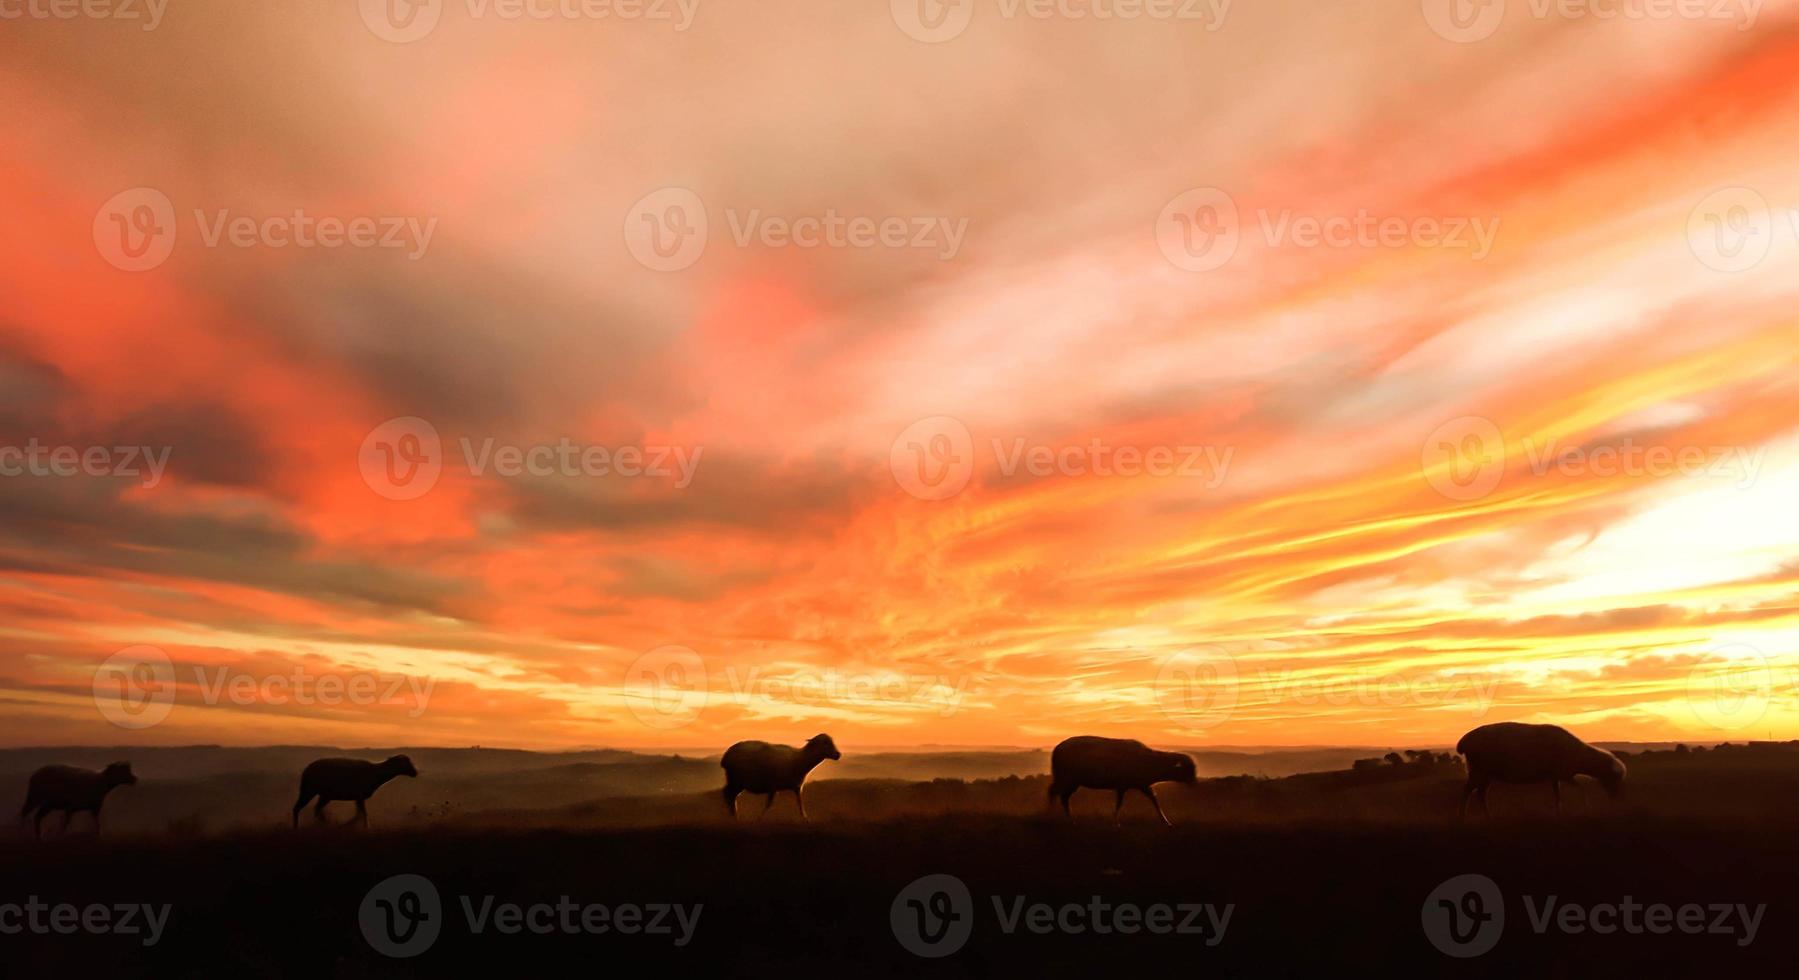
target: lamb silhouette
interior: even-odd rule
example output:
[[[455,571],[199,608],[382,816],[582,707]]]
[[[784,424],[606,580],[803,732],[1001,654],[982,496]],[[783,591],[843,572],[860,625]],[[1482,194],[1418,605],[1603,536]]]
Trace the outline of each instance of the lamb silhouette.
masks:
[[[133,785],[137,782],[128,762],[115,762],[99,772],[70,766],[54,765],[45,766],[35,771],[29,779],[27,797],[20,813],[21,822],[35,809],[33,824],[34,837],[41,839],[41,825],[46,814],[60,810],[64,815],[61,831],[66,832],[75,813],[86,811],[93,815],[95,835],[99,833],[99,814],[106,795],[114,788],[121,785]]]
[[[731,746],[720,759],[727,776],[722,796],[731,815],[737,815],[736,801],[739,794],[745,791],[765,794],[764,816],[772,806],[777,792],[793,791],[802,818],[807,820],[803,803],[802,786],[809,772],[826,759],[837,760],[842,757],[830,736],[820,733],[798,748],[757,741],[741,741]]]
[[[325,805],[334,801],[355,801],[356,817],[366,829],[368,825],[366,801],[378,788],[397,776],[417,777],[418,773],[407,755],[395,755],[378,764],[352,758],[327,758],[314,761],[303,770],[298,799],[292,810],[293,827],[297,829],[300,811],[316,796],[315,818],[323,822]]]
[[[1465,820],[1470,800],[1478,793],[1483,815],[1487,815],[1487,788],[1493,782],[1516,784],[1552,782],[1556,813],[1561,813],[1561,782],[1574,783],[1574,776],[1585,775],[1598,780],[1614,798],[1620,794],[1627,767],[1616,756],[1582,741],[1564,728],[1555,725],[1506,722],[1484,725],[1465,734],[1455,748],[1467,761],[1468,777],[1461,799],[1460,814]]]
[[[1056,746],[1051,757],[1052,778],[1048,793],[1052,803],[1059,797],[1065,814],[1070,816],[1069,799],[1079,788],[1110,789],[1116,792],[1114,823],[1118,821],[1126,793],[1135,788],[1150,799],[1163,823],[1172,826],[1153,791],[1153,783],[1170,781],[1191,785],[1198,783],[1194,759],[1183,753],[1153,750],[1140,741],[1089,736],[1068,738]]]

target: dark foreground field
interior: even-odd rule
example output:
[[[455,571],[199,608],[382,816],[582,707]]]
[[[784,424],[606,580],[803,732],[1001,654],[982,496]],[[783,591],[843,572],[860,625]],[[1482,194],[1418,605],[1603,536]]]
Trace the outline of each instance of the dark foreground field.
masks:
[[[813,787],[813,824],[798,823],[789,801],[766,820],[724,821],[709,794],[606,800],[556,811],[380,826],[372,833],[333,830],[84,836],[0,845],[0,904],[168,906],[161,940],[49,930],[0,935],[5,975],[161,976],[614,975],[839,977],[881,975],[1109,976],[1454,975],[1575,977],[1788,974],[1799,947],[1799,844],[1791,830],[1799,783],[1793,752],[1638,757],[1630,797],[1617,803],[1589,791],[1585,807],[1558,819],[1548,812],[1547,789],[1494,791],[1494,820],[1459,826],[1451,817],[1459,766],[1395,767],[1264,780],[1220,780],[1162,791],[1177,828],[1161,828],[1140,799],[1113,828],[1107,800],[1090,795],[1073,824],[1043,815],[1041,779],[921,783],[837,781]],[[1463,960],[1439,951],[1425,925],[1426,899],[1446,881],[1473,873],[1492,879],[1496,903],[1453,895],[1457,909],[1476,916],[1504,910],[1489,952]],[[491,909],[547,905],[536,920],[548,934],[497,932]],[[422,923],[441,931],[409,958],[391,958],[376,949]],[[381,884],[399,874],[424,876],[438,895],[433,907]],[[1648,921],[1628,907],[1670,906],[1665,935],[1625,926]],[[951,875],[967,888],[967,899],[936,888],[901,889],[932,874]],[[906,948],[926,938],[957,949],[941,959],[921,959]],[[668,932],[622,934],[636,906]],[[1140,926],[1163,905],[1168,926],[1192,931],[1151,934]],[[691,932],[683,946],[678,918],[660,906],[684,906]],[[477,935],[463,906],[491,917]],[[1048,907],[1007,927],[1014,908]],[[1553,898],[1552,920],[1532,922]]]
[[[136,937],[25,934],[0,937],[9,976],[284,975],[612,975],[631,967],[669,970],[668,976],[1068,975],[1184,971],[1206,976],[1365,974],[1533,976],[1695,976],[1791,968],[1799,846],[1790,834],[1687,823],[1523,822],[1497,828],[1262,827],[1068,825],[1036,819],[947,818],[878,824],[646,830],[388,834],[333,839],[262,836],[213,841],[78,845],[7,855],[0,890],[50,903],[172,903],[162,941],[146,949]],[[1523,904],[1526,896],[1582,903],[1767,903],[1756,938],[1744,947],[1739,935],[1536,934]],[[506,903],[701,904],[688,944],[677,949],[674,935],[474,935],[464,919],[460,896]],[[1009,908],[1019,895],[1026,903],[1170,905],[1177,926],[1188,903],[1234,906],[1221,940],[1201,914],[1199,934],[1005,933],[992,899]],[[1472,872],[1488,874],[1505,894],[1505,929],[1495,948],[1477,959],[1451,960],[1431,945],[1420,923],[1424,899],[1442,880]],[[969,888],[974,912],[967,944],[944,960],[918,959],[901,947],[889,914],[898,891],[925,873],[953,874]],[[441,896],[442,933],[421,956],[393,960],[372,949],[359,924],[359,907],[376,883],[402,872],[426,876]]]

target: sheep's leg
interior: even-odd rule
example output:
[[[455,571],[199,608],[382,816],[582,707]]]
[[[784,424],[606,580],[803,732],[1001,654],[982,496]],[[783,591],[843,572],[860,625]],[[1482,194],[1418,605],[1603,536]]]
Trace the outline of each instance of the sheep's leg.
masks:
[[[298,826],[299,814],[312,799],[315,794],[306,792],[302,792],[299,798],[292,808],[292,825],[295,830]]]
[[[1065,816],[1072,820],[1072,815],[1070,807],[1070,799],[1075,791],[1074,787],[1061,792],[1061,803]]]
[[[325,809],[329,801],[321,795],[318,799],[313,811],[316,821],[322,823],[325,821]]]
[[[1559,780],[1553,780],[1552,783],[1554,802],[1554,813],[1559,817],[1562,812],[1562,799]]]
[[[1162,809],[1158,799],[1152,787],[1146,787],[1142,789],[1144,793],[1150,799],[1165,826],[1172,826],[1171,822]]]
[[[1120,822],[1120,815],[1126,794],[1125,790],[1116,790],[1115,797],[1114,823],[1116,827]]]
[[[802,790],[798,787],[793,790],[795,797],[799,812],[803,820],[809,821],[804,809]]]
[[[368,816],[366,808],[366,804],[364,800],[356,800],[356,814],[354,819],[358,820],[363,828],[368,828]]]
[[[41,805],[35,814],[33,827],[35,839],[41,839],[41,826],[45,816],[51,811],[49,805]]]
[[[770,792],[765,795],[765,807],[758,819],[764,818],[774,804],[776,793]]]
[[[724,787],[723,794],[724,802],[731,817],[735,818],[737,814],[736,800],[741,791],[741,787],[732,784],[728,784]]]
[[[64,816],[58,836],[66,836],[72,820],[74,809],[62,810]]]
[[[1464,822],[1467,817],[1470,802],[1477,792],[1482,790],[1483,786],[1472,777],[1465,784],[1460,806],[1460,817]]]

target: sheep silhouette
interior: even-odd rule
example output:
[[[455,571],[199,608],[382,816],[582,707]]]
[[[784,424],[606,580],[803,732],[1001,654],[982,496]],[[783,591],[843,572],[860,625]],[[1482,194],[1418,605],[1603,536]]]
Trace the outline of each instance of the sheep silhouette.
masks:
[[[92,814],[95,834],[99,833],[99,814],[105,798],[112,789],[121,785],[133,785],[137,781],[128,762],[115,762],[99,772],[70,766],[50,765],[36,770],[29,779],[27,797],[20,813],[21,823],[34,809],[33,827],[34,837],[41,838],[41,823],[49,812],[61,811],[64,816],[61,830],[66,832],[75,813],[84,811]]]
[[[732,817],[737,815],[736,799],[744,791],[765,794],[764,816],[772,806],[777,792],[793,791],[802,818],[807,820],[803,803],[802,786],[810,771],[827,759],[838,760],[842,757],[830,736],[820,733],[798,748],[759,741],[741,741],[731,746],[722,756],[721,765],[727,775],[722,797]]]
[[[1482,813],[1487,815],[1487,788],[1493,782],[1516,784],[1552,782],[1556,813],[1561,813],[1561,782],[1574,783],[1576,775],[1586,775],[1599,781],[1613,798],[1620,794],[1626,771],[1624,763],[1611,753],[1588,744],[1563,728],[1554,725],[1507,722],[1481,726],[1465,734],[1455,748],[1467,762],[1468,776],[1461,799],[1460,814],[1465,819],[1471,799],[1478,794]]]
[[[1128,790],[1138,790],[1150,799],[1163,823],[1171,826],[1153,789],[1154,783],[1168,781],[1192,785],[1198,782],[1193,758],[1183,753],[1153,750],[1140,741],[1079,735],[1065,740],[1054,748],[1051,758],[1052,778],[1048,793],[1052,804],[1059,797],[1065,814],[1070,815],[1069,799],[1080,788],[1110,789],[1116,792],[1114,823],[1118,820]]]
[[[366,801],[378,788],[397,776],[417,777],[418,773],[407,755],[395,755],[378,764],[352,758],[324,758],[310,763],[302,772],[298,799],[292,810],[293,827],[297,829],[300,811],[316,796],[315,817],[322,822],[326,805],[334,801],[353,801],[356,805],[356,818],[366,828],[368,824]]]

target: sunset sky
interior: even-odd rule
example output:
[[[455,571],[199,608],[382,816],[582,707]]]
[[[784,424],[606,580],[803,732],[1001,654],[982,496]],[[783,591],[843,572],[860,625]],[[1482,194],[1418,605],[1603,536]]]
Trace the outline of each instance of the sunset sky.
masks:
[[[511,18],[482,0],[440,0],[383,25],[381,4],[169,0],[159,17],[0,19],[0,214],[0,742],[7,744],[263,744],[704,747],[832,732],[839,745],[1045,745],[1079,732],[1191,745],[1443,745],[1488,720],[1555,721],[1595,739],[1799,739],[1799,1],[1721,4],[1735,18],[1640,18],[1512,0],[1495,23],[1444,21],[1434,0],[1243,0],[1197,18],[1036,16],[1001,0],[963,0],[966,24],[926,29],[911,4],[700,1],[635,18],[542,2],[548,16]],[[171,710],[155,725],[118,724],[104,693],[143,677]],[[74,472],[21,464],[33,449],[105,450]],[[116,447],[144,447],[164,468],[132,475]]]

